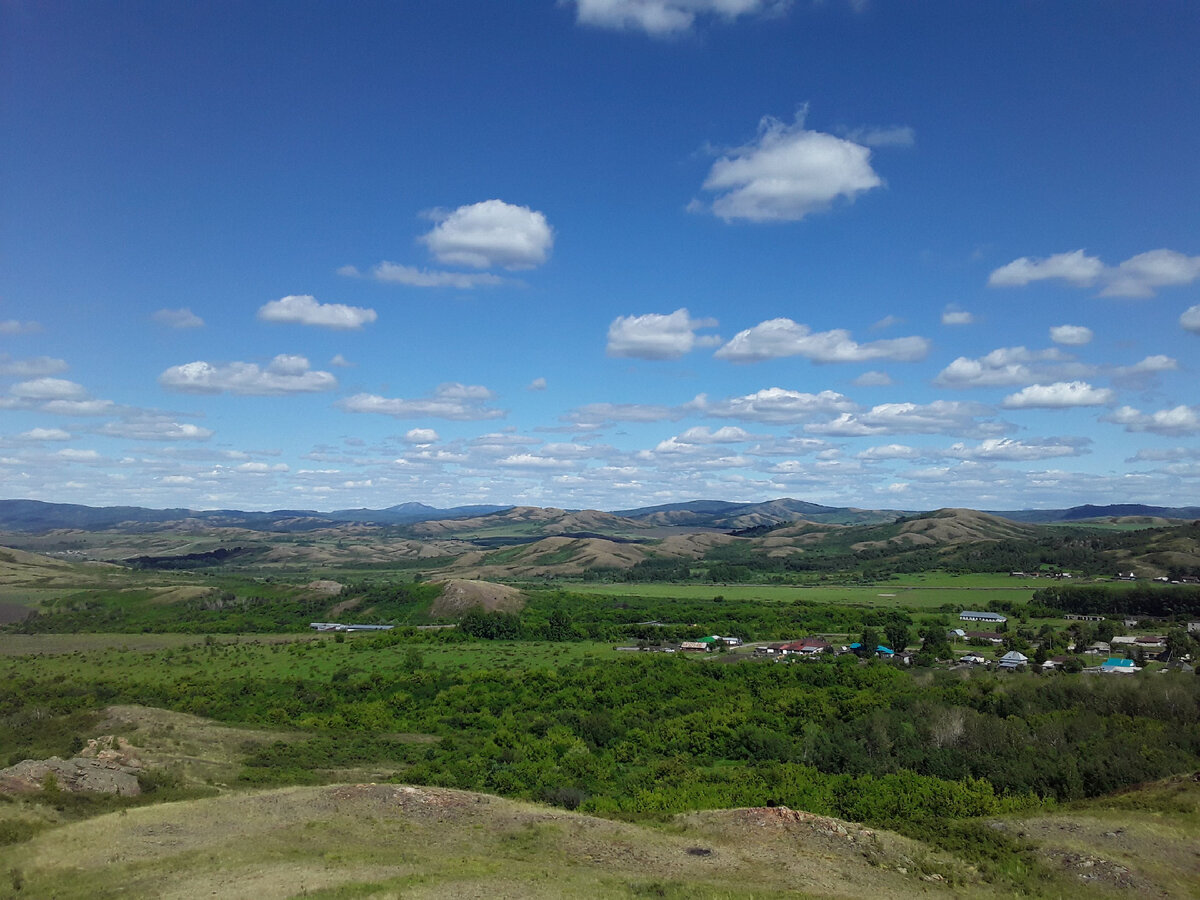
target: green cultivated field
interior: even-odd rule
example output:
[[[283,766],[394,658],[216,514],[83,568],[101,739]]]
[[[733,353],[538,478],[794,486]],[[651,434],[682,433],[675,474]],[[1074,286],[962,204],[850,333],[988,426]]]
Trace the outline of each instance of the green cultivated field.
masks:
[[[928,610],[949,606],[972,609],[998,599],[1023,604],[1028,602],[1035,588],[1033,581],[1023,582],[1003,576],[907,576],[902,579],[873,586],[795,586],[708,584],[650,584],[598,583],[571,585],[572,591],[596,595],[710,600],[719,595],[731,600],[755,600],[767,602],[789,602],[800,600],[824,604],[844,603],[858,606]]]

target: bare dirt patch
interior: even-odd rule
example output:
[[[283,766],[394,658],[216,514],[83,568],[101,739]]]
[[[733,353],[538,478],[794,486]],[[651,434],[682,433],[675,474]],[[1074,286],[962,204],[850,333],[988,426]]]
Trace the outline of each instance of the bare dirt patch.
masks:
[[[518,589],[505,585],[484,581],[454,579],[446,582],[442,593],[433,603],[429,614],[434,617],[458,618],[472,609],[479,608],[490,613],[496,611],[514,613],[522,609],[525,603],[524,595]]]

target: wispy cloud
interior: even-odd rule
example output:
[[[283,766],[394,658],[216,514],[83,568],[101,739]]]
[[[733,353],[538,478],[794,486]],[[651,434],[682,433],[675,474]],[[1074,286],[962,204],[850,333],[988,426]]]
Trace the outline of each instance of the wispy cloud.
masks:
[[[500,418],[506,415],[506,411],[490,406],[489,402],[496,396],[487,387],[450,382],[439,385],[431,396],[423,398],[390,398],[368,393],[360,393],[339,401],[337,405],[345,411],[355,413],[372,413],[391,416],[397,418],[438,418],[462,421],[482,420]]]
[[[1170,249],[1157,249],[1138,254],[1114,266],[1105,265],[1098,257],[1089,256],[1081,249],[1040,259],[1021,257],[993,271],[988,282],[992,287],[1015,287],[1046,280],[1061,280],[1077,287],[1100,287],[1100,296],[1151,298],[1160,288],[1190,284],[1200,277],[1200,256],[1189,256]]]
[[[245,362],[233,362],[226,364],[215,364],[205,361],[197,361],[168,368],[159,377],[159,382],[165,388],[182,392],[207,394],[226,393],[241,395],[274,396],[328,391],[337,387],[337,379],[329,372],[311,369],[308,359],[302,356],[281,354],[277,356],[265,367]]]

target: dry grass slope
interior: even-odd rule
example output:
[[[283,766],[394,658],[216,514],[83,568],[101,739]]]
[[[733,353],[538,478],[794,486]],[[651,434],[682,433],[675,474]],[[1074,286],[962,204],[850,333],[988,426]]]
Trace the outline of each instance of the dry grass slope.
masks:
[[[825,820],[788,819],[778,810],[747,810],[682,817],[666,828],[648,828],[462,791],[388,784],[356,784],[229,794],[209,799],[141,808],[51,830],[2,852],[0,866],[21,879],[25,896],[66,898],[108,896],[171,898],[280,898],[293,896],[539,898],[648,896],[734,898],[793,896],[899,898],[954,895],[945,885],[898,869],[917,849],[902,838]]]
[[[484,581],[457,579],[453,579],[444,583],[442,594],[434,601],[430,611],[431,616],[438,617],[459,618],[471,609],[480,608],[488,612],[496,612],[516,613],[525,606],[525,598],[521,591],[509,586]]]

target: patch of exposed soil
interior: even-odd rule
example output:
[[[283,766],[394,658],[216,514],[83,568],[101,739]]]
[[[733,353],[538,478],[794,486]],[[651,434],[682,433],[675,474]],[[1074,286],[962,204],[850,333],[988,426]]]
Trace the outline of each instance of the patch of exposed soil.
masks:
[[[442,593],[433,603],[429,614],[435,617],[458,618],[472,609],[479,608],[489,612],[497,611],[501,612],[514,613],[523,608],[525,601],[524,595],[517,588],[490,582],[455,579],[446,582]]]

